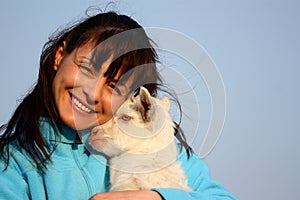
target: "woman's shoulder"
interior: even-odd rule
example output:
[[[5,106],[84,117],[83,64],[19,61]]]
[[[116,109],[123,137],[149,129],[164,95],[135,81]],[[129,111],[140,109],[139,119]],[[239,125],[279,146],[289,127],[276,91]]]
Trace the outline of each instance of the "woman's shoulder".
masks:
[[[8,148],[6,154],[1,157],[0,162],[0,170],[3,171],[6,169],[14,170],[20,173],[21,174],[23,174],[25,171],[36,170],[36,168],[33,163],[35,163],[33,161],[26,151],[22,148],[20,146],[17,141],[14,141],[10,143],[6,148]],[[7,158],[9,158],[9,162],[7,164]]]
[[[26,148],[31,148],[30,146],[25,144],[23,140],[18,138],[22,138],[22,134],[20,137],[12,140],[6,145],[3,148],[3,152],[0,158],[0,170],[3,170],[2,171],[7,168],[14,170],[20,171],[20,173],[24,173],[24,171],[32,170],[36,170],[36,166],[33,164],[35,163],[31,155],[26,150]],[[49,139],[46,138],[50,138],[53,133],[53,128],[51,128],[50,122],[47,118],[43,118],[39,121],[41,132],[46,134],[44,136],[45,143],[49,144]],[[15,131],[12,131],[11,135],[13,135]]]
[[[183,147],[181,148],[179,144],[178,146],[178,150],[179,154],[178,156],[178,160],[181,164],[184,169],[187,170],[198,168],[196,169],[200,170],[208,170],[206,163],[191,149],[190,148],[188,152],[187,149]]]

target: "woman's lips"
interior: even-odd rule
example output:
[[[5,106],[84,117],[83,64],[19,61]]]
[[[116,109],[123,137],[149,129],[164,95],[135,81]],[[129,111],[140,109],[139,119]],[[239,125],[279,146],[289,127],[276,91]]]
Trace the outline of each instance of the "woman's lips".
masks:
[[[69,93],[70,97],[71,104],[74,109],[75,110],[82,114],[87,115],[91,116],[89,115],[96,113],[96,111],[86,105],[71,93]]]

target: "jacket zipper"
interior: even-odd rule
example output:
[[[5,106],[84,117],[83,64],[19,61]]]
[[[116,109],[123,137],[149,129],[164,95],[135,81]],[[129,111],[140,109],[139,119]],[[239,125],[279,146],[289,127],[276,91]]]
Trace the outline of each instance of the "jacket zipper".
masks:
[[[92,196],[92,188],[88,177],[86,173],[82,168],[81,164],[80,164],[78,156],[75,152],[75,151],[79,149],[78,148],[77,144],[74,143],[72,147],[72,153],[77,166],[81,173],[85,181],[88,188],[89,197],[90,196]]]

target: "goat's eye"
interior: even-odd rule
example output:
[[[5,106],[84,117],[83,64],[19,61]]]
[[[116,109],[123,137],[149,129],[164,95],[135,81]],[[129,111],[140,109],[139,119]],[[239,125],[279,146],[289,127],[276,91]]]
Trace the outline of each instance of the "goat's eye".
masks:
[[[132,119],[132,117],[128,115],[124,114],[120,117],[120,118],[125,121],[128,121]]]

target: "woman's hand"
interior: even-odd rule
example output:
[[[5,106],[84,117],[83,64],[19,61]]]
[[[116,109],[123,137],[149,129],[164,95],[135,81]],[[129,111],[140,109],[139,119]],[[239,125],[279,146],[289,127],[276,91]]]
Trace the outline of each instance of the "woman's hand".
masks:
[[[162,198],[159,194],[158,192],[149,190],[137,190],[133,191],[122,191],[112,192],[100,193],[96,194],[89,199],[90,200],[132,200],[139,200],[143,199],[144,200],[162,200]]]

